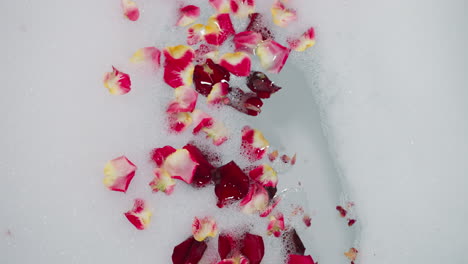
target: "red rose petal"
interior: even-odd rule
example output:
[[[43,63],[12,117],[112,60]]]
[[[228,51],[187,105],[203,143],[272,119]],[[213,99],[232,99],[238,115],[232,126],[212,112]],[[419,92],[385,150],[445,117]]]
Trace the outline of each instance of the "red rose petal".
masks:
[[[122,192],[126,192],[130,183],[134,176],[137,167],[129,160],[125,156],[121,156],[108,162],[105,166],[104,171],[105,176],[103,181],[105,186],[111,190],[116,191]]]
[[[310,216],[308,215],[304,215],[303,217],[303,221],[306,226],[309,227],[311,226],[311,220],[312,220]]]
[[[198,164],[194,158],[190,154],[188,150],[184,149],[179,149],[174,152],[168,156],[164,162],[163,167],[171,176],[171,177],[175,179],[179,179],[191,185]]]
[[[224,234],[221,234],[218,238],[218,252],[221,258],[222,259],[226,259],[234,248],[235,248],[235,242],[232,236]]]
[[[180,112],[178,113],[169,113],[168,115],[168,119],[169,127],[170,131],[177,133],[183,132],[192,122],[191,112]]]
[[[176,183],[174,180],[166,170],[161,168],[156,168],[154,171],[154,178],[149,184],[153,191],[154,192],[162,191],[168,195],[170,195],[174,190]]]
[[[141,63],[146,61],[151,62],[155,70],[159,69],[160,67],[160,63],[161,51],[155,47],[146,47],[138,50],[134,53],[130,59],[131,63]]]
[[[158,167],[162,166],[162,165],[167,157],[168,156],[176,151],[176,149],[170,146],[166,146],[162,148],[157,148],[152,151],[151,155],[151,159],[156,163]]]
[[[263,259],[264,253],[264,245],[263,238],[260,236],[247,233],[244,238],[243,241],[243,245],[241,249],[242,254],[249,259],[250,264],[260,264],[262,259]]]
[[[249,56],[245,53],[241,52],[237,52],[235,53],[227,53],[222,56],[220,60],[220,65],[227,69],[230,72],[237,76],[247,76],[250,74],[251,64],[251,60]]]
[[[230,6],[230,0],[209,0],[209,3],[213,6],[211,7],[215,8],[218,13],[228,13],[231,11]]]
[[[194,50],[187,46],[181,45],[177,45],[179,46],[168,47],[164,50],[165,60],[164,77],[164,81],[169,85],[174,88],[182,86],[190,86],[192,82],[193,68],[192,62],[193,62],[195,55]]]
[[[281,232],[285,230],[284,217],[282,213],[279,213],[275,216],[270,216],[269,219],[270,220],[268,225],[267,228],[267,234],[270,235],[274,235],[275,237],[279,237],[281,236]]]
[[[217,205],[221,208],[230,203],[236,200],[240,200],[246,196],[249,190],[249,179],[244,173],[237,165],[234,161],[232,161],[216,169],[214,173],[215,189],[215,193],[218,199]]]
[[[247,126],[245,126],[242,131],[242,143],[241,147],[244,154],[252,161],[258,160],[262,159],[266,152],[269,146],[269,142],[264,137],[262,132],[256,129],[253,129]]]
[[[213,218],[209,217],[200,218],[196,217],[195,216],[192,226],[192,233],[194,238],[198,241],[203,241],[208,237],[214,237],[216,236],[218,231],[216,222]]]
[[[356,222],[356,220],[354,219],[349,219],[348,222],[348,226],[353,226]]]
[[[230,78],[230,72],[220,65],[214,63],[211,59],[207,59],[205,64],[195,66],[193,77],[193,83],[194,81],[196,91],[205,96],[209,95],[211,91],[213,86],[217,83],[224,82],[229,82]]]
[[[194,264],[198,263],[203,256],[207,246],[206,242],[202,241],[202,242],[197,241],[191,236],[183,242],[175,247],[174,248],[172,256],[172,260],[173,264]]]
[[[211,165],[201,151],[195,146],[190,144],[186,144],[183,148],[187,150],[190,154],[193,159],[199,164],[197,167],[194,175],[192,184],[193,184],[198,187],[202,187],[206,185],[212,181],[212,171],[214,170],[214,166]]]
[[[340,216],[344,218],[345,216],[346,218],[347,211],[341,206],[337,206],[336,209],[340,214]]]
[[[300,38],[296,39],[288,39],[288,43],[291,49],[297,51],[301,52],[315,45],[316,42],[315,37],[315,31],[313,27],[310,27]]]
[[[135,199],[133,209],[129,211],[124,214],[127,219],[139,230],[141,230],[145,229],[148,225],[150,221],[151,215],[152,215],[150,211],[146,208],[144,200],[140,199]]]
[[[257,95],[253,93],[244,93],[241,89],[237,88],[233,88],[229,95],[229,99],[230,101],[229,105],[231,106],[240,112],[253,116],[256,116],[261,113],[261,107],[264,105],[261,99],[257,97]]]
[[[250,178],[260,183],[265,187],[276,187],[277,183],[278,183],[278,179],[276,171],[269,165],[267,164],[262,164],[249,172],[249,174]]]
[[[205,37],[204,35],[205,41],[209,44],[219,46],[223,44],[226,39],[231,35],[236,34],[230,18],[229,14],[223,13],[210,17],[207,24],[205,28]]]
[[[302,242],[295,229],[292,229],[282,234],[284,235],[282,237],[284,245],[290,245],[290,247],[288,247],[287,252],[288,254],[299,255],[304,255],[305,251],[305,248]]]
[[[311,256],[310,255],[306,256],[300,255],[289,255],[288,262],[287,264],[315,264]]]
[[[264,73],[256,71],[257,72],[252,72],[247,79],[247,85],[249,89],[256,93],[259,98],[269,98],[271,94],[275,93],[281,89],[282,88],[278,86],[273,83]]]

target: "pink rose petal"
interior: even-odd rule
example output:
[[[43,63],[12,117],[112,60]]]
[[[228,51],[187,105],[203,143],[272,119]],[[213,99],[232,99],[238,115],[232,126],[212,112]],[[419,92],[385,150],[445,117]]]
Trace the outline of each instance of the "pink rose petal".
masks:
[[[250,178],[260,183],[265,187],[276,187],[278,182],[278,179],[276,171],[269,165],[267,164],[262,164],[249,172],[249,174]]]
[[[196,167],[197,169],[198,164],[186,149],[178,149],[167,157],[163,165],[163,167],[172,178],[181,180],[189,184],[191,183],[195,173]]]
[[[222,260],[216,264],[250,264],[249,260],[244,256],[240,255],[237,256],[232,258]]]
[[[268,157],[271,162],[275,161],[279,155],[279,154],[278,150],[276,150],[268,154]]]
[[[311,256],[310,255],[306,256],[300,255],[289,255],[288,261],[287,264],[315,264]]]
[[[191,113],[189,112],[181,112],[177,113],[169,113],[168,116],[169,129],[173,132],[179,133],[183,131],[189,126],[191,125],[192,121]]]
[[[251,54],[253,54],[253,52],[257,47],[262,40],[262,35],[259,33],[252,31],[246,31],[238,33],[234,36],[233,41],[235,46],[235,50],[238,51],[242,51],[247,52]]]
[[[313,27],[310,27],[300,38],[296,39],[288,39],[288,43],[291,49],[297,51],[301,52],[315,45],[316,41],[315,40],[315,31]]]
[[[251,184],[249,191],[242,201],[241,199],[240,206],[243,207],[241,211],[247,214],[260,213],[264,211],[267,207],[269,202],[269,196],[267,191],[261,185],[257,184]]]
[[[195,45],[200,42],[204,39],[205,26],[202,24],[197,24],[193,25],[187,29],[187,44],[190,45]]]
[[[198,134],[201,130],[203,128],[212,126],[214,122],[214,119],[209,115],[202,111],[198,109],[195,109],[193,112],[193,121],[194,125],[193,134]]]
[[[192,63],[195,55],[194,51],[191,47],[183,45],[176,46],[168,47],[164,50],[165,62],[164,81],[169,85],[174,88],[182,86],[188,86],[192,84],[192,79],[194,67]]]
[[[231,11],[230,6],[231,8],[230,1],[231,0],[209,0],[209,3],[215,8],[218,13],[228,13]]]
[[[149,184],[153,191],[154,192],[162,191],[168,195],[170,195],[173,191],[176,183],[172,177],[171,177],[167,171],[161,168],[155,168],[154,173],[155,177],[154,178]]]
[[[216,222],[213,218],[209,217],[200,218],[196,217],[195,218],[192,225],[192,233],[195,240],[199,241],[203,241],[208,237],[214,237],[218,234],[218,230]]]
[[[275,216],[270,216],[269,219],[270,220],[268,225],[267,228],[267,234],[270,235],[274,235],[275,237],[279,237],[281,236],[281,232],[285,230],[284,217],[282,213],[279,213]]]
[[[192,87],[186,86],[182,86],[175,89],[174,90],[175,96],[175,100],[170,103],[167,109],[167,113],[191,112],[195,109],[195,108],[198,96],[198,94]]]
[[[271,13],[273,17],[273,22],[277,25],[281,27],[285,27],[287,26],[293,21],[297,20],[297,18],[296,11],[292,9],[286,8],[284,4],[277,0],[274,4],[271,9]]]
[[[105,166],[104,171],[105,176],[103,181],[105,186],[111,190],[116,191],[122,192],[126,192],[130,183],[134,176],[137,167],[129,160],[125,156],[121,156],[108,162]]]
[[[255,0],[231,0],[230,3],[230,7],[233,14],[239,17],[246,17],[251,14],[255,12]]]
[[[140,13],[137,5],[134,1],[128,0],[122,0],[121,3],[125,17],[132,21],[137,21],[140,15]]]
[[[196,6],[192,5],[188,5],[180,9],[180,17],[177,23],[176,24],[177,26],[181,26],[183,27],[188,25],[194,22],[200,15],[200,8]]]
[[[306,214],[303,216],[303,221],[306,226],[309,227],[311,226],[311,222],[312,220],[310,216]]]
[[[274,73],[279,73],[282,69],[286,62],[288,58],[290,51],[289,49],[272,40],[268,40],[263,42],[258,46],[256,50],[256,54],[259,58],[262,66],[264,68],[268,71]]]
[[[116,95],[120,95],[127,94],[131,89],[131,82],[130,77],[129,75],[118,70],[114,67],[112,66],[113,71],[112,72],[108,72],[105,74],[103,82],[104,82],[104,86],[108,89],[111,94]]]
[[[205,37],[204,35],[205,41],[209,44],[219,46],[223,44],[226,39],[231,35],[236,34],[230,18],[229,14],[223,13],[210,17],[207,24],[205,28]]]
[[[221,82],[214,85],[211,91],[207,97],[207,103],[212,105],[217,104],[221,104],[219,103],[225,104],[229,103],[229,98],[228,100],[227,96],[229,92],[229,84],[225,82]]]
[[[220,60],[220,65],[227,69],[230,72],[236,75],[237,76],[249,76],[251,67],[251,60],[249,56],[245,53],[241,52],[237,52],[235,53],[227,53],[222,56]]]
[[[207,138],[211,138],[214,145],[218,146],[224,143],[228,138],[229,132],[223,123],[214,120],[212,117],[200,110],[196,109],[193,113],[193,118],[195,126],[193,133],[196,134],[201,131],[205,133]]]
[[[262,159],[266,152],[269,146],[269,142],[264,137],[262,132],[256,129],[253,129],[247,126],[245,126],[242,131],[242,143],[241,147],[245,155],[252,161],[258,160]]]
[[[129,221],[139,230],[143,230],[143,229],[147,228],[148,224],[149,224],[152,213],[147,209],[146,208],[144,200],[140,199],[135,199],[133,209],[129,211],[124,214]]]
[[[160,60],[161,54],[160,50],[155,47],[146,47],[138,50],[134,53],[130,59],[131,62],[134,63],[151,62],[153,66],[156,70],[160,68]]]

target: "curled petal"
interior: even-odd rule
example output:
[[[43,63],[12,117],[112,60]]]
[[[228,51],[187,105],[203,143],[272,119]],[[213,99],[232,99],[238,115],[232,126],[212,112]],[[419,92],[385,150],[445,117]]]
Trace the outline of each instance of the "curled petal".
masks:
[[[187,44],[190,45],[194,45],[200,42],[204,39],[205,27],[203,24],[197,24],[193,25],[187,29]]]
[[[169,127],[171,131],[178,133],[184,131],[192,122],[191,112],[180,112],[178,113],[169,113],[168,116]]]
[[[233,41],[235,46],[235,50],[238,51],[244,51],[250,53],[251,55],[258,45],[262,40],[262,35],[259,33],[252,31],[246,31],[238,33],[234,36]]]
[[[249,159],[253,161],[262,159],[267,150],[269,146],[269,142],[264,137],[262,132],[256,129],[253,129],[247,126],[242,129],[242,143],[241,147]]]
[[[141,63],[147,61],[152,63],[155,69],[159,69],[160,65],[160,60],[161,54],[160,50],[155,47],[146,47],[138,50],[134,53],[130,60],[133,63]]]
[[[223,44],[226,39],[231,35],[236,34],[230,18],[229,14],[223,13],[210,17],[207,24],[205,28],[205,37],[204,35],[205,41],[209,44],[219,46]]]
[[[108,89],[111,94],[116,95],[122,95],[127,93],[130,92],[131,88],[131,82],[130,77],[129,75],[118,70],[114,67],[112,66],[113,71],[111,72],[107,72],[104,77],[104,86]]]
[[[297,51],[301,52],[315,45],[316,42],[315,37],[315,31],[313,27],[310,27],[300,38],[296,39],[288,39],[288,43],[291,49]]]
[[[282,88],[274,84],[265,74],[261,72],[255,71],[250,74],[247,80],[247,85],[251,91],[255,92],[259,98],[268,98],[272,95],[271,94],[275,93],[281,89]]]
[[[230,3],[231,10],[233,14],[239,17],[246,17],[251,14],[255,12],[255,0],[231,0]]]
[[[285,27],[289,25],[288,24],[298,19],[297,18],[296,11],[292,9],[286,8],[284,4],[280,1],[277,0],[274,4],[271,9],[271,13],[273,17],[273,22],[277,25],[281,27]]]
[[[141,230],[145,229],[148,225],[149,224],[152,213],[146,207],[144,200],[140,199],[135,199],[133,209],[129,211],[124,214],[129,221],[139,230]]]
[[[241,201],[239,205],[243,207],[242,212],[246,213],[247,214],[252,214],[258,212],[262,212],[267,208],[269,201],[269,196],[267,191],[261,185],[257,184],[252,184],[249,189],[249,191],[242,201]]]
[[[208,237],[214,237],[217,235],[218,231],[217,225],[215,220],[213,218],[209,217],[199,218],[195,217],[195,218],[192,225],[192,233],[195,240],[199,241],[203,241]]]
[[[151,154],[151,158],[156,164],[159,168],[163,164],[165,159],[171,154],[176,151],[176,149],[170,146],[166,146],[162,148],[157,148],[152,151]]]
[[[273,236],[278,237],[282,234],[280,233],[285,230],[284,217],[282,213],[279,213],[275,216],[270,216],[269,219],[270,220],[268,225],[267,228],[267,234],[270,235],[275,235]]]
[[[121,156],[108,162],[107,163],[104,168],[104,174],[105,176],[103,181],[105,186],[111,190],[116,191],[122,192],[126,192],[130,183],[134,176],[137,167],[129,160],[125,156]]]
[[[278,183],[278,179],[276,171],[269,165],[267,164],[262,164],[249,172],[249,175],[251,179],[255,180],[260,183],[265,187],[276,187],[277,183]]]
[[[189,184],[191,183],[195,173],[196,167],[197,169],[198,164],[186,149],[178,149],[167,157],[163,165],[163,169],[167,171],[167,172],[172,178],[179,179]]]
[[[173,192],[176,183],[166,170],[160,168],[156,168],[154,171],[154,175],[155,175],[154,179],[149,183],[150,186],[154,192],[161,191],[169,195]]]
[[[250,74],[251,64],[251,60],[249,56],[245,53],[241,52],[237,52],[235,53],[227,53],[222,56],[220,60],[220,65],[227,69],[230,72],[237,76],[247,76]]]
[[[179,46],[168,47],[164,50],[164,54],[166,59],[165,64],[164,79],[167,84],[174,88],[182,86],[188,86],[192,84],[192,80],[194,67],[192,63],[194,59],[195,54],[193,49],[188,46],[182,45],[177,45]]]
[[[229,84],[225,82],[221,82],[214,85],[210,93],[207,97],[207,103],[210,104],[217,104],[221,103],[225,104],[229,103],[229,99],[225,96],[227,96],[229,92]]]
[[[289,49],[272,40],[267,41],[263,42],[258,46],[256,50],[256,54],[259,58],[262,66],[264,68],[270,72],[275,73],[279,73],[282,69],[286,62],[288,58],[290,51]]]
[[[167,110],[167,113],[191,112],[195,109],[195,108],[198,96],[198,94],[193,88],[186,86],[182,86],[175,89],[174,90],[175,96],[175,100],[170,103]]]
[[[224,82],[228,83],[230,79],[230,75],[229,71],[220,65],[215,63],[211,59],[207,59],[206,63],[199,65],[195,66],[193,77],[193,81],[195,86],[196,91],[205,96],[208,96],[211,91],[213,87],[216,83]]]
[[[200,15],[200,8],[196,6],[192,5],[188,5],[180,9],[180,17],[177,23],[176,24],[177,26],[181,26],[183,27],[188,25],[194,22]]]
[[[137,21],[140,15],[140,13],[137,5],[134,1],[128,0],[122,0],[121,2],[124,14],[125,17],[132,21]]]
[[[315,264],[311,256],[309,255],[306,256],[302,255],[289,255],[288,261],[287,264]]]
[[[210,4],[216,9],[218,13],[228,13],[231,11],[230,7],[230,0],[209,0]]]

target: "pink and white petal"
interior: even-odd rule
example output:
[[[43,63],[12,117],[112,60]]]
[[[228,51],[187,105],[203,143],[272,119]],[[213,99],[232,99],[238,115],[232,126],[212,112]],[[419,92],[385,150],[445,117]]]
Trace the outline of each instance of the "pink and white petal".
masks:
[[[144,200],[140,199],[135,199],[133,209],[129,211],[124,214],[129,221],[139,230],[141,230],[146,229],[149,224],[152,215],[151,211],[147,209]]]
[[[151,155],[151,160],[153,160],[159,168],[163,164],[165,159],[171,154],[177,150],[171,146],[165,146],[161,148],[156,148],[152,150]]]
[[[240,205],[242,208],[242,212],[247,214],[260,213],[264,211],[268,208],[269,199],[268,192],[261,185],[257,184],[252,184],[249,189],[249,191],[245,197],[241,200]]]
[[[155,69],[159,69],[160,65],[160,63],[161,51],[155,47],[146,47],[138,50],[134,53],[130,60],[133,63],[151,62],[154,65]]]
[[[213,144],[217,146],[221,145],[226,141],[228,140],[229,135],[229,131],[224,125],[224,124],[219,121],[215,121],[211,126],[207,127],[203,127],[201,130],[206,133],[207,137],[208,138],[212,139]]]
[[[255,0],[231,0],[231,10],[233,14],[239,17],[243,18],[255,12]]]
[[[228,13],[231,11],[230,6],[231,8],[230,1],[231,0],[209,0],[210,4],[215,8],[218,13]]]
[[[192,87],[188,86],[182,86],[175,89],[174,90],[175,98],[176,96],[175,100],[170,103],[167,109],[167,113],[192,112],[195,108],[198,96],[198,94]]]
[[[231,35],[235,35],[235,31],[229,15],[230,14],[223,13],[210,17],[207,24],[205,28],[205,37],[204,35],[205,41],[209,44],[219,46],[223,44],[226,39]]]
[[[286,62],[288,58],[290,51],[289,49],[276,42],[272,40],[268,40],[263,42],[258,46],[256,50],[256,54],[259,58],[262,66],[264,68],[268,71],[274,73],[279,73],[282,69]]]
[[[216,62],[218,57],[219,52],[216,47],[211,45],[209,46],[203,44],[202,43],[196,51],[195,49],[195,60],[196,64],[203,64],[205,63],[207,59],[211,59],[212,61]]]
[[[276,171],[269,165],[267,164],[262,164],[249,172],[249,176],[254,180],[255,180],[260,183],[265,187],[276,187],[278,182],[278,179]]]
[[[217,224],[215,220],[211,217],[207,217],[201,218],[195,217],[192,226],[192,232],[193,236],[196,240],[200,242],[205,240],[205,239],[209,237],[213,237],[217,236],[218,232]]]
[[[194,125],[193,134],[198,134],[202,129],[203,128],[210,127],[213,125],[214,121],[214,119],[209,115],[202,111],[198,109],[195,109],[192,116]]]
[[[287,8],[286,7],[282,2],[277,0],[274,4],[271,9],[271,13],[273,18],[273,22],[277,25],[281,27],[285,27],[289,25],[293,21],[297,20],[297,15],[295,10]]]
[[[196,24],[194,25],[193,25],[187,29],[187,44],[190,45],[195,45],[200,42],[204,39],[205,30],[205,26],[202,24]]]
[[[268,225],[267,228],[267,234],[270,235],[275,235],[273,236],[278,237],[282,234],[280,233],[285,230],[284,217],[282,213],[279,213],[275,216],[270,216],[269,219],[270,220]]]
[[[257,129],[253,129],[247,126],[242,129],[242,143],[241,147],[243,151],[249,159],[253,161],[262,159],[266,152],[269,146],[269,142],[264,137],[262,132]]]
[[[252,31],[244,31],[239,33],[234,36],[233,40],[235,47],[235,51],[242,51],[247,52],[251,54],[253,54],[253,52],[262,41],[262,35],[259,33]]]
[[[193,23],[200,15],[200,8],[194,5],[188,5],[180,9],[180,15],[179,19],[175,25],[179,26],[183,27]]]
[[[225,82],[219,82],[221,83],[216,83],[207,97],[207,103],[212,105],[221,103],[224,104],[228,104],[229,102],[229,98],[228,100],[227,96],[229,92],[229,84]]]
[[[105,164],[104,171],[105,176],[103,182],[106,187],[111,190],[116,191],[122,192],[126,192],[130,183],[134,176],[137,168],[133,163],[124,156],[121,156],[110,161]]]
[[[124,16],[130,20],[133,21],[137,21],[140,15],[140,13],[137,5],[136,2],[129,0],[122,0],[121,3],[123,10]]]
[[[175,63],[177,67],[181,69],[185,68],[190,65],[193,61],[195,56],[195,52],[194,51],[191,47],[184,45],[176,45],[178,46],[174,46],[166,47],[164,50],[165,60],[166,58],[166,63]]]
[[[192,182],[194,174],[198,165],[199,165],[192,157],[189,152],[185,149],[179,149],[167,157],[163,165],[163,169],[167,171],[167,172],[172,178],[181,180],[189,184]]]
[[[113,71],[111,72],[107,72],[104,76],[103,83],[104,81],[104,86],[108,89],[111,94],[116,95],[120,95],[127,94],[131,89],[131,80],[129,75],[118,70],[113,66],[112,67]]]
[[[184,131],[187,127],[191,125],[192,121],[191,113],[189,112],[181,112],[179,113],[169,113],[168,116],[169,127],[172,132],[180,133],[180,132]]]
[[[281,201],[281,197],[275,197],[271,203],[268,206],[260,215],[260,217],[264,217],[268,216],[279,203]]]
[[[300,38],[296,39],[290,39],[289,38],[288,43],[291,49],[297,51],[302,52],[315,45],[316,42],[315,37],[315,31],[313,27],[310,27]]]
[[[236,52],[234,53],[227,53],[222,56],[220,60],[220,65],[227,69],[230,72],[237,76],[249,76],[251,68],[251,60],[247,53],[241,52]]]
[[[165,64],[164,79],[167,84],[174,88],[182,86],[188,86],[192,84],[192,79],[194,67],[192,63],[194,59],[195,55],[194,51],[191,47],[183,45],[179,45],[177,46],[168,47],[164,50],[165,60]]]
[[[176,183],[174,179],[163,169],[157,167],[154,171],[154,178],[149,184],[153,191],[154,192],[162,191],[168,195],[170,195],[173,191]]]

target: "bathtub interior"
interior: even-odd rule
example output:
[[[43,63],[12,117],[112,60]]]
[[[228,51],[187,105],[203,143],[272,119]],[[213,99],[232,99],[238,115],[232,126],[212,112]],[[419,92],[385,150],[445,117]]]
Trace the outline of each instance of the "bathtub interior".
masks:
[[[422,1],[395,1],[381,5],[370,1],[298,1],[289,1],[311,15],[302,17],[302,22],[317,26],[318,38],[316,49],[306,54],[312,58],[309,62],[303,57],[296,57],[275,80],[284,83],[285,90],[267,102],[261,119],[244,119],[270,133],[272,144],[297,153],[299,162],[289,173],[302,183],[304,191],[294,192],[291,199],[303,200],[305,194],[313,217],[312,227],[305,232],[307,249],[322,263],[348,263],[341,253],[354,245],[360,249],[359,263],[439,263],[449,259],[454,263],[468,262],[463,250],[468,243],[463,220],[468,213],[463,201],[466,166],[468,125],[465,119],[467,94],[464,88],[467,57],[462,48],[467,40],[464,20],[462,2],[452,1],[445,4],[423,5]],[[3,132],[0,164],[3,174],[0,186],[0,234],[0,263],[94,263],[99,262],[130,263],[160,262],[170,256],[168,249],[181,240],[183,233],[175,234],[167,227],[176,222],[186,226],[191,219],[180,219],[180,211],[170,210],[176,205],[193,215],[212,198],[208,191],[193,193],[193,207],[187,207],[186,201],[140,191],[149,181],[144,177],[136,177],[126,196],[105,191],[101,184],[103,164],[116,153],[123,153],[144,165],[149,151],[155,145],[178,142],[174,137],[162,138],[155,136],[160,129],[161,103],[170,95],[158,90],[160,77],[141,71],[131,95],[112,99],[101,85],[102,73],[108,71],[111,64],[123,66],[134,49],[163,40],[168,28],[161,21],[171,21],[173,6],[157,1],[139,1],[145,8],[140,23],[130,24],[122,19],[117,1],[20,1],[0,2],[0,10],[9,10],[0,19],[0,27],[6,39],[0,43],[3,58],[0,78],[5,90],[0,105]],[[131,229],[121,214],[131,206],[131,200],[137,196],[150,200],[156,210],[151,229],[141,232]],[[336,204],[355,200],[359,226],[350,230],[334,210]],[[440,34],[435,39],[427,27],[433,28]],[[150,166],[142,165],[141,171],[151,172]],[[181,192],[192,192],[189,188],[182,187]],[[160,248],[161,240],[168,248]]]

